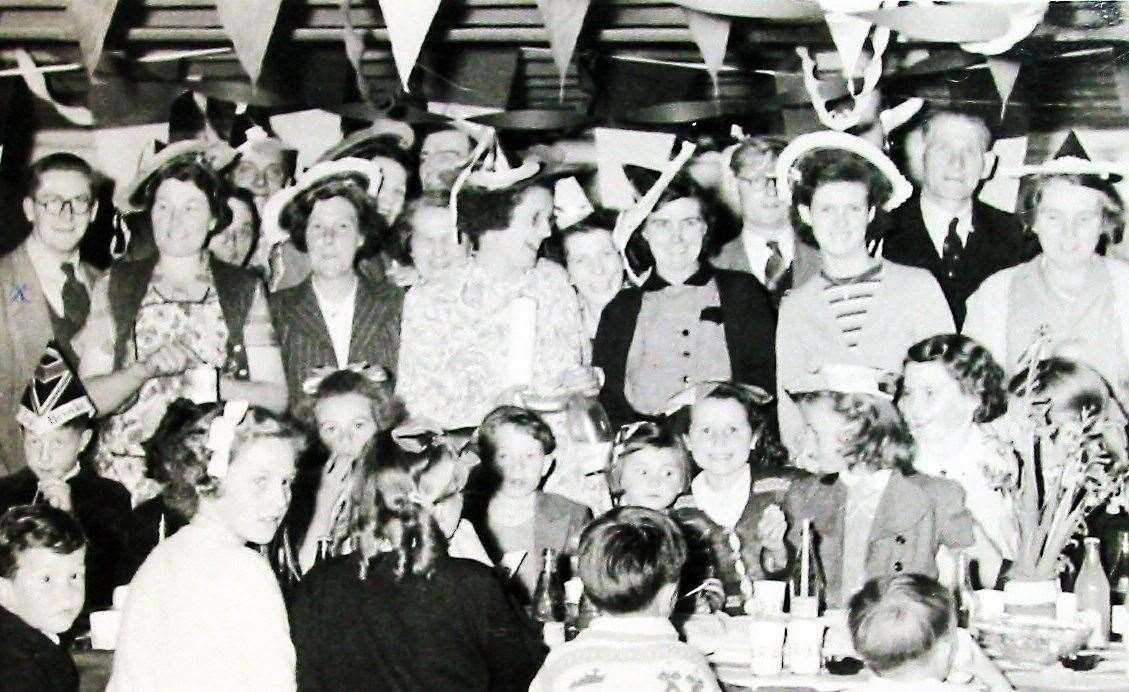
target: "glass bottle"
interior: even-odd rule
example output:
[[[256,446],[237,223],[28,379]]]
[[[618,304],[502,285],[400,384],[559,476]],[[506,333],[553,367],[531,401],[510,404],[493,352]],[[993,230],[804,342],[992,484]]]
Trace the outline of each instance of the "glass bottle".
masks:
[[[801,538],[798,553],[789,580],[789,613],[803,617],[816,617],[825,604],[826,583],[820,560],[814,544],[814,540],[810,519],[804,519],[801,525]]]
[[[957,570],[953,593],[955,602],[958,627],[967,629],[976,616],[977,604],[977,599],[971,580],[969,557],[965,551],[959,551],[957,555]]]
[[[535,620],[542,624],[549,622],[564,622],[564,590],[558,569],[556,551],[551,548],[545,548],[543,556],[543,567],[538,579],[532,600],[532,615]]]
[[[1083,563],[1074,584],[1078,612],[1093,624],[1094,628],[1089,639],[1088,646],[1093,647],[1105,644],[1109,639],[1111,614],[1110,583],[1102,568],[1099,550],[1101,541],[1095,537],[1087,537],[1084,542],[1085,552]]]
[[[1129,554],[1129,531],[1116,531],[1117,541],[1117,547],[1109,573],[1109,578],[1111,593],[1111,605],[1129,605]]]
[[[722,603],[717,600],[716,596],[711,597],[711,595],[707,589],[702,588],[694,596],[695,601],[694,610],[695,614],[710,614],[721,609]],[[717,574],[716,569],[713,564],[707,562],[703,575],[705,581],[717,578]]]

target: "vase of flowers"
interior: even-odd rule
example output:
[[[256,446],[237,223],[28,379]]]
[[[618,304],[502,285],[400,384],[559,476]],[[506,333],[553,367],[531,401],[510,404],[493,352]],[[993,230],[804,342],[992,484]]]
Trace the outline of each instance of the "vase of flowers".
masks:
[[[1058,359],[1042,359],[1043,349],[1037,341],[1027,353],[1040,355],[1028,359],[1023,386],[1010,407],[1015,446],[1022,461],[1016,505],[1019,532],[1018,549],[1005,589],[1005,600],[1010,610],[1053,615],[1059,574],[1070,566],[1063,549],[1086,533],[1086,518],[1099,507],[1117,513],[1127,503],[1126,484],[1129,477],[1125,415],[1106,382],[1085,364]],[[1067,380],[1061,373],[1072,372],[1080,384]]]

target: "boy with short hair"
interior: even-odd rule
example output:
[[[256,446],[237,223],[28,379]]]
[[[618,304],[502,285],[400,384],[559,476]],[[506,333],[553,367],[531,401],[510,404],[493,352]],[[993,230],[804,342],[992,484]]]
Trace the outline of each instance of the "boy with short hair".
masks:
[[[79,690],[79,676],[73,661],[59,642],[59,635],[69,629],[82,609],[85,595],[85,552],[86,538],[76,520],[66,512],[45,504],[18,506],[0,515],[0,692],[70,692]]]
[[[970,637],[956,628],[954,603],[951,592],[934,579],[920,574],[903,574],[871,579],[851,598],[848,621],[855,649],[877,678],[867,685],[867,690],[918,692],[946,692],[952,690],[982,689],[978,686],[945,682],[953,670],[955,661],[960,660],[960,668],[994,691],[1013,689],[1001,673],[989,660]]]
[[[554,692],[581,688],[585,690],[679,690],[687,692],[719,691],[718,683],[703,654],[680,640],[669,619],[679,592],[677,588],[687,549],[678,527],[661,511],[631,506],[614,509],[585,528],[579,549],[579,572],[587,596],[601,613],[577,638],[552,650],[530,687],[530,692]]]

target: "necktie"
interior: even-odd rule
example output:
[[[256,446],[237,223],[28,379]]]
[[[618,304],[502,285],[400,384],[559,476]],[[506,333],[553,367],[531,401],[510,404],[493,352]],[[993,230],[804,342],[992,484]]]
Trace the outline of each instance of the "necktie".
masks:
[[[959,220],[957,218],[953,218],[950,223],[942,247],[942,267],[947,278],[952,279],[954,278],[959,260],[964,248],[963,244],[957,232]]]
[[[789,273],[790,267],[785,261],[781,252],[778,241],[774,240],[769,240],[765,242],[770,252],[765,265],[765,284],[769,291],[775,293],[778,289],[787,288],[787,286],[781,286]]]
[[[62,264],[61,268],[65,276],[65,280],[62,290],[62,300],[65,319],[77,328],[85,324],[90,308],[90,299],[87,289],[77,278],[74,264],[67,262]]]

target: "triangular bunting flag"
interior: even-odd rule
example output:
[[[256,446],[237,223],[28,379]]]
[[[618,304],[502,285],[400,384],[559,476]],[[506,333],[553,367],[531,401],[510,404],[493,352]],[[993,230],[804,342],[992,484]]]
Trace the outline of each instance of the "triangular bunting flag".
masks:
[[[267,48],[276,23],[282,0],[216,0],[216,7],[220,20],[232,43],[237,57],[253,83],[258,81]]]
[[[1114,78],[1119,104],[1124,114],[1129,114],[1129,66],[1117,65],[1114,69]]]
[[[1067,157],[1074,157],[1085,160],[1091,160],[1089,154],[1083,145],[1076,131],[1072,129],[1068,133],[1066,138],[1055,154],[1053,158],[1057,159]]]
[[[988,68],[1001,100],[1000,117],[1002,118],[1015,85],[1020,67],[1020,61],[1010,58],[989,57],[986,61]]]
[[[78,36],[84,64],[89,75],[93,75],[102,54],[104,41],[119,0],[73,0],[67,4],[66,11],[75,27]]]
[[[858,64],[861,53],[872,26],[870,22],[837,12],[829,12],[824,16],[842,64],[841,68],[844,76],[849,79],[858,74]]]
[[[565,80],[579,34],[591,0],[537,0],[537,4],[545,24],[554,60],[560,76],[560,93],[562,102]]]
[[[708,73],[712,81],[715,98],[720,98],[720,91],[718,79],[718,74],[725,58],[731,23],[731,19],[725,16],[715,15],[684,8],[689,30],[702,55]]]
[[[410,76],[418,58],[424,39],[433,21],[441,0],[378,0],[387,30],[395,64],[405,90],[408,90]]]

